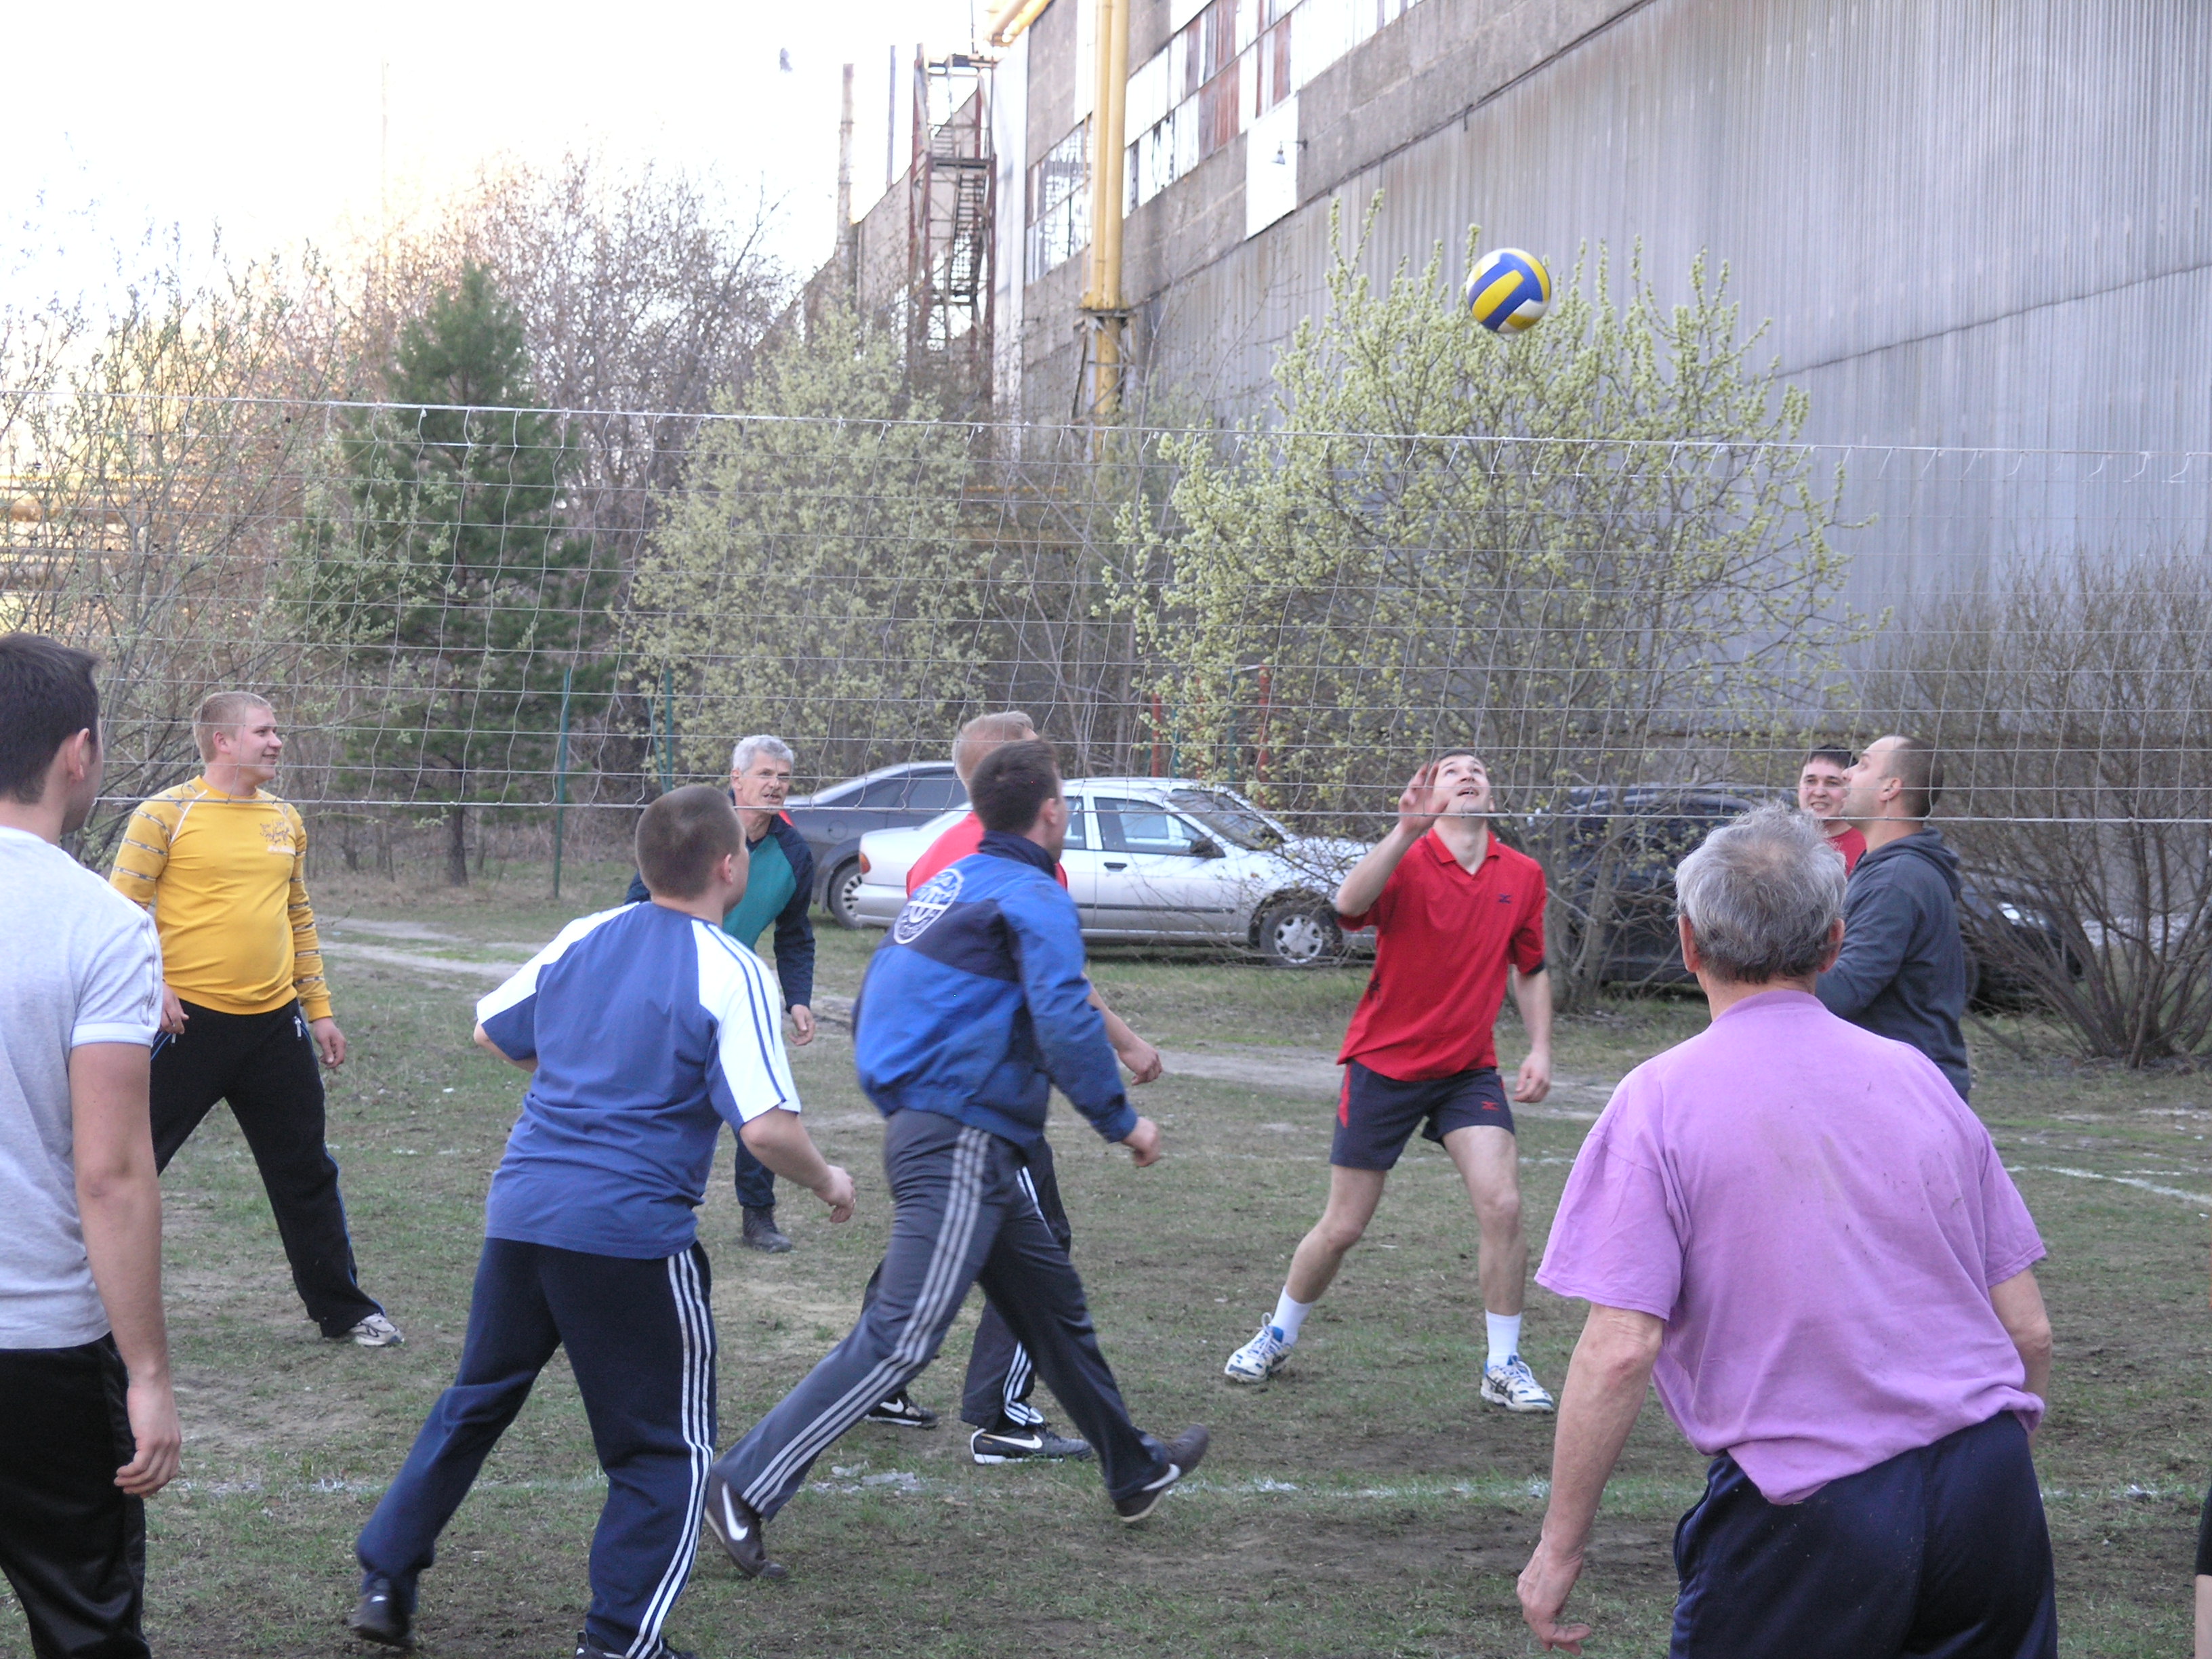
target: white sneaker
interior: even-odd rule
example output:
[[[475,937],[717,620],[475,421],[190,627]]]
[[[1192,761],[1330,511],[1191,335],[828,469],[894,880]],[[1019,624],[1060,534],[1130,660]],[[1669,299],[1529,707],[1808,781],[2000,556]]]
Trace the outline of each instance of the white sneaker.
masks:
[[[399,1328],[380,1312],[367,1316],[345,1333],[340,1340],[349,1340],[357,1346],[371,1348],[403,1345],[404,1339]]]
[[[1516,1354],[1500,1365],[1486,1369],[1480,1388],[1480,1396],[1485,1401],[1501,1406],[1515,1413],[1548,1413],[1556,1411],[1554,1397],[1539,1382],[1526,1363]]]
[[[1264,1382],[1284,1365],[1293,1346],[1271,1322],[1263,1322],[1255,1336],[1233,1353],[1224,1364],[1224,1375],[1233,1381],[1248,1383]]]

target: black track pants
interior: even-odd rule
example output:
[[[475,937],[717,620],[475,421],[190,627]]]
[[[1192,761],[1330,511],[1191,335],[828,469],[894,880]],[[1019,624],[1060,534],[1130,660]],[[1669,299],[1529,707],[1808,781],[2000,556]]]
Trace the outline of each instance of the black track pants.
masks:
[[[995,1429],[1003,1423],[1018,1427],[1036,1426],[1045,1419],[1029,1401],[1037,1377],[1035,1364],[994,1304],[987,1301],[972,1345],[964,1382],[961,1416],[964,1421],[980,1429]],[[1025,1165],[1018,1176],[1024,1191],[1064,1252],[1072,1246],[1072,1228],[1060,1199],[1050,1144],[1042,1139],[1024,1153]]]
[[[63,1349],[0,1350],[0,1565],[27,1617],[33,1651],[41,1659],[141,1659],[149,1652],[141,1632],[145,1540],[143,1504],[114,1486],[115,1472],[136,1455],[125,1407],[126,1372],[111,1337]]]
[[[884,1168],[895,1205],[891,1237],[876,1291],[852,1333],[716,1465],[717,1470],[763,1518],[775,1515],[800,1485],[814,1459],[878,1401],[896,1392],[930,1363],[972,1284],[980,1284],[1082,1434],[1095,1448],[1109,1493],[1119,1499],[1158,1479],[1166,1463],[1158,1442],[1133,1425],[1091,1326],[1079,1276],[1022,1184],[1022,1152],[1011,1142],[937,1114],[909,1109],[892,1114],[884,1134]]]
[[[360,1290],[339,1185],[339,1170],[325,1146],[325,1097],[314,1046],[298,1003],[258,1016],[227,1014],[186,1002],[186,1030],[161,1044],[152,1060],[151,1125],[157,1169],[164,1169],[219,1100],[228,1103],[257,1163],[301,1300],[325,1336],[339,1337],[380,1306]]]

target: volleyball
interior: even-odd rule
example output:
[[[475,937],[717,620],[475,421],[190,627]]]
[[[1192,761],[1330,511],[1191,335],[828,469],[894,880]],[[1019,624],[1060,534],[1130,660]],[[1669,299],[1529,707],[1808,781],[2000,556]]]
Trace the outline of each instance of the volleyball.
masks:
[[[1465,295],[1468,307],[1478,322],[1493,332],[1518,333],[1532,327],[1547,313],[1552,282],[1544,265],[1531,254],[1512,248],[1493,250],[1477,263],[1466,284]]]

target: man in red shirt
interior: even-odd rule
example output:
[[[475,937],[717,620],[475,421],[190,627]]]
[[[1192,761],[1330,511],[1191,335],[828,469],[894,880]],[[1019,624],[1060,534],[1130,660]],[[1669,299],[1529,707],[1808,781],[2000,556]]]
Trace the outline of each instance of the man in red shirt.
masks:
[[[1838,745],[1821,745],[1808,752],[1796,785],[1799,808],[1819,818],[1832,847],[1844,860],[1848,878],[1868,848],[1866,838],[1859,830],[1838,816],[1849,789],[1848,771],[1856,758],[1850,749]]]
[[[970,1453],[978,1464],[1088,1457],[1091,1449],[1083,1439],[1057,1435],[1030,1401],[1036,1376],[1030,1357],[994,1310],[987,1304],[974,1340],[963,1391],[962,1418],[972,1425]],[[1004,744],[1036,737],[1031,717],[1019,710],[978,715],[963,725],[953,744],[952,763],[964,787],[984,758]],[[908,871],[905,884],[909,896],[939,871],[978,850],[985,830],[981,818],[973,811],[942,833]],[[1030,1152],[1023,1179],[1029,1195],[1064,1249],[1070,1244],[1073,1232],[1060,1198],[1050,1144],[1042,1139]],[[1137,1085],[1149,1083],[1162,1074],[1158,1050],[1137,1035],[1102,1001],[1094,987],[1090,1000],[1103,1018],[1109,1042]],[[897,1426],[930,1427],[938,1419],[903,1389],[874,1407],[864,1420]],[[1065,888],[1065,872],[1055,864],[1054,873]]]
[[[1555,1403],[1516,1352],[1527,1273],[1512,1112],[1498,1069],[1492,1025],[1509,985],[1530,1041],[1510,1096],[1525,1105],[1541,1101],[1551,1085],[1552,1000],[1544,955],[1545,877],[1536,861],[1498,842],[1491,831],[1492,785],[1479,757],[1459,750],[1421,769],[1401,797],[1397,825],[1346,877],[1334,900],[1343,928],[1376,928],[1376,964],[1339,1056],[1345,1068],[1325,1213],[1298,1245],[1275,1312],[1224,1367],[1231,1381],[1262,1382],[1285,1363],[1304,1321],[1375,1213],[1389,1171],[1415,1128],[1445,1147],[1466,1185],[1480,1230],[1479,1280],[1486,1309],[1488,1352],[1480,1385],[1482,1399],[1516,1412],[1551,1413]]]

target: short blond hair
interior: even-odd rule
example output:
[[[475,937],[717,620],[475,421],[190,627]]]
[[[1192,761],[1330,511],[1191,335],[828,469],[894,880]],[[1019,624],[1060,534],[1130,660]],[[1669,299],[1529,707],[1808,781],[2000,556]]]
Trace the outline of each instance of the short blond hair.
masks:
[[[963,785],[970,781],[975,769],[987,756],[1006,743],[1036,738],[1038,734],[1030,715],[1023,711],[1014,710],[980,714],[963,725],[952,746],[951,757],[955,770]]]
[[[196,746],[204,763],[215,760],[215,739],[218,732],[235,732],[250,709],[273,710],[273,706],[264,698],[249,692],[234,690],[215,692],[204,698],[195,712],[192,725]]]

